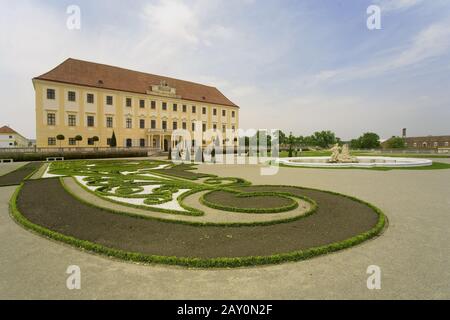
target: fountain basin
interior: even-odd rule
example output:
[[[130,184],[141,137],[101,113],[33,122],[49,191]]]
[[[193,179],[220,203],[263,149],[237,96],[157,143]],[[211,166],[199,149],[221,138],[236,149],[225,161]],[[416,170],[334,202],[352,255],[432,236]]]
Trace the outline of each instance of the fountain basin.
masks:
[[[380,167],[414,167],[429,166],[433,164],[432,160],[427,159],[413,158],[390,157],[374,156],[361,156],[355,157],[358,162],[348,163],[329,163],[331,157],[326,156],[324,157],[301,157],[279,158],[275,160],[277,163],[290,166],[311,167],[341,168],[344,167],[367,168]]]

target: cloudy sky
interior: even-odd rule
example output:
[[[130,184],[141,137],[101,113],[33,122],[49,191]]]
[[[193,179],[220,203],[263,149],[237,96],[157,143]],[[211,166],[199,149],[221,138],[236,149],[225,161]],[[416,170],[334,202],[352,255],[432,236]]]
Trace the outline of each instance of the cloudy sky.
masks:
[[[0,0],[3,8],[0,12],[0,82],[1,94],[0,125],[8,124],[28,137],[35,138],[34,90],[30,79],[47,71],[69,57],[97,62],[214,85],[241,107],[241,128],[276,128],[304,135],[320,130],[334,130],[342,139],[349,139],[367,131],[378,132],[383,139],[400,133],[401,128],[408,127],[408,135],[450,134],[450,0],[226,0],[78,1]],[[381,30],[369,30],[366,25],[367,7],[376,3],[381,9]],[[81,30],[69,30],[66,26],[67,17],[66,8],[77,4],[81,10]]]

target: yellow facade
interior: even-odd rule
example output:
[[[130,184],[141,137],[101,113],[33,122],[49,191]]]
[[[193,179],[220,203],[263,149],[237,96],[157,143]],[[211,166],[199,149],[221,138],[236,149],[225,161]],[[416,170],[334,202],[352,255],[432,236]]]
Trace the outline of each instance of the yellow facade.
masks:
[[[174,121],[179,129],[183,129],[183,122],[194,140],[192,129],[192,123],[199,120],[206,125],[206,129],[212,129],[215,124],[217,131],[238,129],[239,117],[239,107],[219,105],[202,102],[186,100],[175,96],[166,96],[158,94],[139,94],[121,91],[75,85],[38,79],[34,79],[36,115],[36,144],[38,148],[53,147],[108,147],[108,139],[112,137],[114,131],[118,147],[148,147],[166,149],[171,145],[171,137]],[[75,101],[69,101],[69,92],[75,92]],[[54,99],[48,99],[47,94],[49,88],[54,94]],[[94,136],[98,137],[99,141],[92,144],[87,143]],[[74,138],[78,135],[82,136],[82,141],[74,143]],[[88,126],[88,117],[93,117],[93,126]],[[58,135],[64,135],[65,139],[61,141],[55,140]],[[107,127],[108,117],[112,118],[112,127]],[[112,105],[107,104],[107,96],[112,96]],[[127,98],[131,98],[131,107],[126,105]],[[93,95],[93,102],[88,102],[88,95]],[[168,110],[162,110],[165,102]],[[156,128],[150,128],[153,120]],[[144,128],[139,127],[143,119]],[[163,120],[166,124],[166,129],[163,129]],[[144,100],[144,108],[139,104]],[[206,107],[206,115],[201,111]],[[151,108],[153,100],[156,106]],[[195,105],[196,113],[191,109]],[[174,112],[174,104],[178,106]],[[183,105],[187,107],[183,112]]]

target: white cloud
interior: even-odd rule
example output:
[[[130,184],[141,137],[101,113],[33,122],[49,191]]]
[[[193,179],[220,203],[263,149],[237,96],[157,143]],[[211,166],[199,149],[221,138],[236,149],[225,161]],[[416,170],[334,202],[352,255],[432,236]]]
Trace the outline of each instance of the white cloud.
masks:
[[[422,3],[424,1],[422,0],[377,0],[373,3],[381,7],[382,12],[397,11],[406,10]]]
[[[449,53],[450,49],[450,18],[433,24],[424,29],[415,36],[406,47],[396,49],[392,50],[390,54],[381,58],[377,61],[354,67],[342,68],[321,71],[310,79],[304,81],[309,83],[309,86],[315,86],[328,81],[349,81],[379,76],[402,68],[415,66],[430,59],[439,57]]]
[[[203,15],[203,1],[198,1],[188,5],[187,3],[180,0],[161,0],[155,4],[149,4],[144,7],[142,18],[147,24],[149,32],[151,30],[151,38],[159,37],[163,37],[170,41],[181,41],[181,45],[194,45],[201,44],[210,46],[218,39],[227,39],[231,37],[233,33],[232,29],[219,24],[208,23]]]
[[[188,42],[197,43],[199,42],[199,25],[198,18],[192,8],[181,1],[169,0],[163,0],[156,4],[149,4],[145,7],[143,16],[147,21],[149,27],[153,32],[176,39]]]

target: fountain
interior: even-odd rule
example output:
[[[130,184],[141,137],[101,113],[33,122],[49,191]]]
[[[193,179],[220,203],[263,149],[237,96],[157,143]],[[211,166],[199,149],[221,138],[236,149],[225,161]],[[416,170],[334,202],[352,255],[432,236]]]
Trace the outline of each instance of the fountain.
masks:
[[[348,145],[346,144],[341,147],[336,143],[331,149],[332,153],[331,157],[328,161],[328,163],[357,163],[358,161],[356,158],[351,156],[349,150]]]
[[[433,161],[426,159],[394,157],[372,156],[356,156],[358,157],[351,156],[348,145],[346,144],[341,147],[336,143],[330,150],[333,153],[328,157],[301,157],[279,158],[275,159],[275,162],[281,164],[290,166],[311,167],[317,167],[321,168],[325,167],[332,168],[348,167],[363,168],[384,167],[388,168],[399,167],[410,167],[431,166]]]

